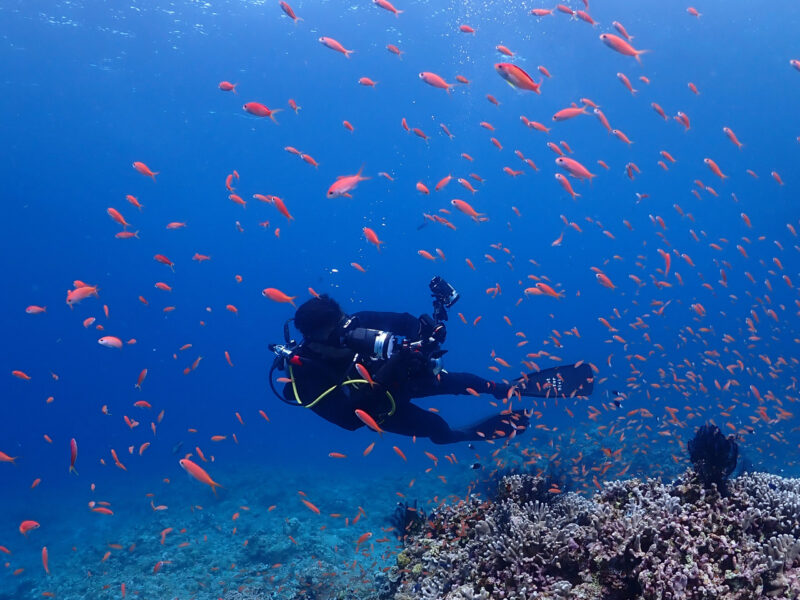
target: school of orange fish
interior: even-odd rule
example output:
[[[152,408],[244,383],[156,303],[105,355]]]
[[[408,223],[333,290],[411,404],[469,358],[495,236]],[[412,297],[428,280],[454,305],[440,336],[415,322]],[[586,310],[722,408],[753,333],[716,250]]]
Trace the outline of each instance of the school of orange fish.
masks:
[[[546,243],[553,248],[566,247],[572,237],[597,231],[610,243],[608,256],[597,256],[583,292],[567,289],[531,259],[538,272],[521,277],[513,272],[515,252],[499,242],[484,250],[483,263],[459,256],[476,275],[494,281],[485,291],[489,298],[514,295],[517,305],[539,301],[542,314],[566,298],[614,294],[619,307],[595,317],[607,348],[604,362],[592,364],[600,389],[613,371],[626,386],[617,396],[626,400],[622,408],[605,397],[535,400],[511,397],[491,406],[510,411],[513,403],[531,409],[533,434],[489,442],[496,468],[507,466],[504,449],[512,450],[542,472],[550,462],[564,468],[586,493],[602,486],[604,480],[626,476],[633,462],[658,446],[669,445],[674,463],[684,463],[683,440],[695,426],[709,419],[749,444],[749,450],[776,459],[797,454],[793,404],[797,400],[796,357],[790,354],[800,341],[794,320],[800,311],[796,287],[796,225],[789,221],[774,239],[757,233],[769,215],[763,210],[753,220],[740,208],[734,187],[737,178],[761,178],[764,198],[785,184],[775,169],[766,176],[749,168],[737,173],[722,160],[709,156],[699,165],[682,201],[660,198],[649,218],[651,229],[644,232],[621,214],[611,215],[605,224],[588,215],[582,224],[563,215],[559,235]],[[560,123],[573,119],[591,120],[597,135],[613,135],[628,147],[634,143],[626,132],[611,125],[600,104],[587,97],[564,102],[564,108],[552,115],[536,115],[535,96],[547,94],[551,70],[542,64],[535,71],[515,62],[515,50],[492,40],[481,40],[481,23],[461,23],[457,33],[494,46],[500,62],[481,65],[523,95],[531,95],[530,113],[519,116],[521,131],[509,132],[503,143],[489,120],[474,124],[490,133],[488,142],[500,152],[518,135],[539,135],[540,162],[552,159],[557,186],[542,188],[568,212],[573,203],[592,202],[594,178],[625,178],[634,182],[644,170],[668,172],[681,158],[681,148],[663,148],[657,156],[641,156],[624,164],[622,177],[604,161],[577,160],[569,143],[558,139]],[[342,175],[319,192],[328,201],[359,201],[364,189],[380,177],[409,194],[430,198],[423,216],[430,227],[443,226],[458,235],[472,227],[512,226],[526,211],[522,197],[512,205],[480,196],[481,186],[491,174],[444,175],[436,181],[415,181],[414,174],[370,173],[370,164]],[[578,11],[564,5],[527,11],[529,19],[568,19],[596,38],[597,52],[616,53],[619,66],[646,70],[647,53],[667,49],[640,49],[621,21],[603,24],[599,36],[586,0]],[[567,341],[582,338],[579,329],[554,327],[534,351],[531,331],[514,330],[515,342],[490,353],[490,372],[507,380],[518,376],[512,355],[521,354],[519,368],[526,371],[576,358],[557,355]],[[137,341],[114,336],[111,309],[102,303],[104,282],[74,281],[66,294],[68,316],[99,332],[98,344],[121,353]],[[714,237],[692,215],[692,202],[725,201],[722,210],[739,214],[742,229]],[[166,410],[139,399],[130,410],[148,411],[153,440],[123,451],[110,450],[110,457],[79,457],[128,470],[122,461],[142,456],[153,443]],[[215,492],[225,481],[225,468],[204,455],[200,443],[178,463],[189,475]],[[436,143],[471,168],[475,161],[470,152],[445,149],[459,133],[442,122],[438,134],[428,133],[397,114],[395,135],[419,136],[421,144]],[[430,86],[450,100],[472,92],[468,75],[422,71],[411,85]],[[689,109],[670,115],[655,101],[640,100],[652,108],[653,118],[686,131],[686,144],[703,144],[693,137]],[[120,228],[115,237],[135,244],[140,235],[123,203],[107,208],[108,217]],[[515,164],[490,177],[542,178],[535,160],[515,149]],[[244,178],[235,170],[220,182],[220,195],[243,208],[250,202],[237,189]],[[291,200],[255,192],[251,198],[278,211],[292,227],[303,227],[290,212]],[[294,305],[300,293],[275,280],[260,292],[269,301]],[[276,126],[278,109],[250,99],[240,107],[253,120],[269,118],[261,125]],[[459,311],[460,322],[468,326],[514,327],[511,315],[467,316]],[[78,435],[64,444],[65,476],[77,476],[80,440]],[[180,267],[181,258],[155,254],[153,260],[165,266],[164,280],[153,283],[159,293],[170,293],[169,273]],[[651,82],[645,74],[636,77],[620,72],[616,76],[629,95],[641,95]],[[344,42],[322,35],[320,52],[337,51],[357,65],[359,54]],[[131,166],[145,178],[169,177],[169,165],[151,165],[144,156]],[[650,334],[661,318],[677,316],[684,325],[658,342]],[[635,258],[619,256],[613,247],[617,237],[642,240],[641,251]],[[340,233],[361,236],[378,250],[390,244],[371,226]],[[30,317],[64,310],[54,298],[25,308]],[[748,149],[728,124],[720,122],[718,131],[746,158]],[[211,82],[236,103],[247,82]],[[32,365],[13,365],[9,374],[23,383],[41,375]],[[373,0],[376,8],[396,17],[395,27],[402,28],[403,12],[387,0]],[[568,415],[577,428],[554,428],[547,423],[554,410]],[[296,29],[308,26],[288,3],[280,1],[279,8]],[[102,518],[116,518],[113,507],[103,501],[91,501],[88,508]],[[445,262],[444,250],[406,249],[427,261]],[[291,146],[271,150],[291,153],[312,167],[320,166],[314,157]],[[395,43],[387,43],[388,59],[397,60],[414,52]],[[40,523],[34,517],[17,525],[21,536],[33,536]],[[0,451],[0,461],[36,470],[11,452]],[[403,460],[416,441],[399,440],[392,450]],[[137,193],[125,196],[142,221],[146,213]],[[359,536],[355,551],[369,555],[370,530]],[[637,193],[632,204],[654,203],[659,191]],[[175,231],[190,226],[191,214],[184,221],[151,226]],[[600,453],[600,462],[577,447],[588,439]],[[687,81],[688,97],[701,101],[702,85]],[[298,499],[316,516],[325,511],[301,493]],[[380,89],[380,84],[364,74],[352,84]],[[356,115],[340,124],[350,135],[358,132]],[[697,9],[674,6],[691,19],[705,18]],[[234,434],[209,436],[210,442],[239,441]],[[142,366],[134,386],[144,387],[149,368]],[[727,292],[731,280],[748,291],[742,296]],[[14,540],[0,540],[0,551],[11,556]],[[121,415],[129,431],[141,425],[137,418]],[[502,285],[495,281],[504,262],[510,267]],[[186,376],[199,367],[202,355],[182,370]],[[48,548],[42,547],[42,568],[49,574]],[[287,107],[301,120],[300,106],[291,98]],[[505,109],[494,94],[485,99],[499,111]],[[100,306],[105,318],[103,325],[85,311],[98,312]],[[637,302],[644,289],[653,296],[647,305]],[[27,566],[12,564],[10,556],[6,565],[20,575]],[[787,57],[788,68],[800,71],[800,60]],[[212,257],[195,251],[190,260],[205,262]],[[425,450],[433,472],[440,458]],[[219,353],[231,368],[235,365],[228,350]],[[264,427],[271,426],[265,409],[258,410]],[[354,259],[351,268],[368,274],[368,269]],[[347,459],[347,454],[332,450],[330,458]],[[469,194],[470,201],[454,197],[443,200],[448,195]],[[192,348],[187,343],[175,353],[175,358]],[[151,499],[152,511],[168,510]],[[242,427],[247,415],[234,412]],[[235,304],[226,304],[225,309],[238,315]],[[662,466],[652,465],[651,474],[665,471]],[[236,220],[235,227],[244,233],[246,224]],[[177,309],[169,304],[160,310],[165,314]],[[257,223],[264,229],[271,227],[266,219]],[[280,239],[280,228],[273,225],[273,235]],[[623,269],[628,271],[624,282],[617,274]],[[671,215],[657,213],[667,205]],[[362,452],[369,456],[375,441]],[[150,306],[144,293],[138,301]],[[43,432],[45,443],[55,443]]]

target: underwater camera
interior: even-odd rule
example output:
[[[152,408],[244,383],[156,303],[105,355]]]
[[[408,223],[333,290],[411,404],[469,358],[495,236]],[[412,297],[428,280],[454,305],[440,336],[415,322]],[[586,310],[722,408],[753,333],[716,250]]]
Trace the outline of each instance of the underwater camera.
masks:
[[[441,345],[444,341],[446,332],[443,322],[448,319],[447,311],[459,298],[458,291],[440,276],[434,276],[429,284],[433,299],[433,320],[430,331],[424,334],[424,339],[412,341],[405,337],[386,331],[358,327],[357,318],[350,318],[341,327],[341,342],[355,352],[376,361],[388,359],[394,354],[404,348],[422,352],[430,361],[433,372],[438,373],[442,368],[441,358],[446,351],[441,350]]]
[[[358,327],[358,322],[356,318],[350,318],[342,327],[341,339],[343,344],[358,354],[373,360],[381,360],[388,359],[402,347],[409,345],[405,337],[397,335],[387,331]]]
[[[438,324],[448,319],[446,309],[451,307],[459,299],[459,295],[455,288],[439,276],[434,276],[430,282],[429,287],[433,296],[434,320]]]

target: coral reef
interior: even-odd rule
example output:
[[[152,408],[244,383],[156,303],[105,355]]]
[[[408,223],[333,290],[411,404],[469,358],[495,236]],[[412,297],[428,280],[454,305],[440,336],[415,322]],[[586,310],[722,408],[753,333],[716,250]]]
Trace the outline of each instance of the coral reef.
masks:
[[[409,537],[380,595],[394,600],[427,599],[461,600],[486,599],[553,600],[561,599],[738,600],[800,598],[800,481],[762,473],[747,474],[729,482],[725,496],[712,486],[709,490],[695,473],[688,471],[673,484],[665,484],[653,479],[610,482],[590,500],[573,493],[552,494],[542,499],[543,480],[529,475],[508,475],[500,483],[496,500],[482,502],[474,497],[458,505],[438,508],[430,517],[425,531]]]

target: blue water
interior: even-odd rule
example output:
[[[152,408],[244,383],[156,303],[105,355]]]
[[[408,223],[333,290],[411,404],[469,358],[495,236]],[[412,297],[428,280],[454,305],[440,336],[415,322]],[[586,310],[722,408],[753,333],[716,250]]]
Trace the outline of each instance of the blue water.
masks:
[[[464,494],[495,467],[525,461],[528,448],[540,458],[534,468],[569,471],[578,452],[586,456],[573,488],[590,494],[596,466],[607,480],[631,464],[628,474],[673,476],[687,466],[682,444],[705,419],[742,433],[742,452],[756,468],[797,476],[796,416],[778,419],[778,408],[795,413],[798,296],[798,265],[796,193],[800,127],[796,104],[800,75],[788,62],[799,57],[797,3],[779,0],[763,11],[744,3],[698,3],[699,20],[672,2],[591,2],[596,28],[560,13],[539,19],[527,14],[540,3],[401,2],[399,19],[371,3],[295,2],[296,25],[272,2],[138,2],[128,5],[10,0],[0,5],[3,208],[0,236],[6,286],[3,296],[0,451],[19,457],[16,466],[0,463],[0,544],[13,551],[0,577],[0,597],[51,591],[62,597],[140,591],[157,584],[174,597],[219,597],[223,592],[196,585],[196,577],[215,584],[232,562],[250,575],[262,568],[260,555],[241,554],[242,541],[273,536],[285,544],[285,519],[298,518],[301,552],[269,557],[281,577],[261,583],[263,593],[282,594],[312,553],[329,553],[338,575],[318,578],[340,585],[365,580],[392,561],[394,538],[364,556],[355,554],[355,538],[369,530],[378,539],[400,492],[423,503]],[[541,368],[585,360],[599,369],[592,399],[522,405],[542,411],[539,427],[504,445],[434,447],[426,441],[341,430],[305,410],[280,403],[268,390],[269,342],[278,342],[293,308],[264,299],[260,290],[272,286],[305,301],[308,287],[333,295],[346,310],[430,311],[427,282],[438,273],[462,294],[449,323],[447,367],[510,380],[521,372],[526,354],[543,350],[561,359],[533,358]],[[544,144],[564,140],[596,177],[592,184],[571,180],[580,197],[574,202],[555,181],[555,156]],[[486,400],[464,396],[420,400],[457,426],[497,412]],[[607,133],[593,115],[553,124],[552,114],[587,96],[635,143],[629,146]],[[539,81],[538,64],[551,71],[540,96],[510,88],[492,69],[499,60],[515,62]],[[215,461],[203,464],[224,487],[219,498],[184,474],[177,461],[198,446]],[[620,20],[644,54],[641,63],[606,48],[597,37]],[[324,195],[337,176],[353,174],[363,165],[367,177],[347,199]],[[420,70],[471,80],[449,94],[419,81]],[[75,279],[99,286],[99,294],[70,309],[64,300]],[[546,277],[564,298],[523,295],[531,276]],[[275,123],[246,114],[241,105],[252,101],[282,109]],[[115,239],[120,227],[105,214],[110,206],[120,211],[142,239]],[[453,197],[468,201],[489,220],[478,224],[450,207]],[[184,537],[196,548],[225,529],[214,550],[179,558]],[[109,542],[138,546],[114,563],[100,563]],[[295,220],[252,198],[255,193],[282,197]],[[235,169],[241,178],[233,183],[247,208],[229,201],[224,178]],[[318,37],[331,36],[355,52],[350,59],[319,44]],[[103,334],[137,341],[116,351],[96,343]],[[79,442],[78,477],[68,474],[70,438]],[[86,508],[90,500],[111,502],[115,515],[99,516]],[[362,227],[372,227],[385,243],[380,253],[363,238]],[[611,389],[628,395],[620,410],[605,410]],[[522,126],[520,114],[553,128],[549,135]],[[423,217],[447,209],[455,231]],[[140,160],[159,173],[155,183],[130,167]],[[283,149],[295,146],[319,161],[316,169]],[[16,530],[24,518],[42,525],[25,539]],[[299,503],[299,489],[322,509],[319,517]],[[474,196],[455,181],[479,173]],[[416,252],[439,248],[448,260],[427,261]],[[666,172],[656,165],[663,149],[677,159]],[[158,540],[164,527],[187,528],[184,536]],[[340,520],[355,517],[361,505],[369,517],[346,529]],[[617,289],[600,286],[591,267],[602,269]],[[728,125],[746,146],[739,151],[721,131]],[[702,162],[715,160],[729,179],[719,180]],[[639,91],[633,97],[616,78],[623,71]],[[49,548],[51,576],[43,574],[40,547]],[[428,142],[402,129],[401,119],[429,135]],[[692,120],[688,132],[672,118],[679,110]],[[539,165],[535,173],[513,154],[516,149]],[[152,259],[158,252],[175,262],[174,272]],[[237,95],[217,89],[223,79],[237,83]],[[495,373],[492,351],[512,365]],[[632,182],[624,173],[629,161],[642,169]],[[152,581],[156,560],[174,560]],[[153,513],[148,492],[170,509]],[[438,193],[433,185],[450,173],[454,180]],[[665,406],[677,408],[679,424],[669,423]],[[140,213],[124,199],[133,194],[145,206]],[[499,55],[497,43],[516,51],[512,60]],[[140,392],[133,385],[144,367],[149,372]],[[665,123],[649,103],[658,102],[670,117]],[[432,473],[424,449],[441,458]],[[718,198],[692,183],[698,179],[717,190]],[[48,307],[45,314],[25,314],[31,304]],[[515,179],[502,172],[505,165],[525,172]],[[587,418],[589,404],[603,413],[595,422]],[[459,33],[462,22],[475,27],[476,36]],[[419,180],[432,190],[427,197],[414,190]],[[378,82],[374,88],[357,85],[364,75]],[[112,447],[129,470],[113,466]],[[377,439],[375,451],[365,459],[361,450]],[[389,43],[400,46],[402,59],[386,51]],[[660,249],[672,254],[667,276]],[[166,411],[154,437],[149,424]],[[195,252],[212,256],[208,262],[191,261]],[[104,331],[81,325],[90,316]],[[745,369],[724,370],[740,358]],[[609,460],[600,448],[622,452]],[[141,423],[131,430],[123,415]],[[391,449],[405,450],[406,464]]]

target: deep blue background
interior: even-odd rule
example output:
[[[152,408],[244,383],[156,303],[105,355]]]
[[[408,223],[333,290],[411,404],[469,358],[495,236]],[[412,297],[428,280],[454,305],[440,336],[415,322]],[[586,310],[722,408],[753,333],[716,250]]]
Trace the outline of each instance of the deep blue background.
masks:
[[[336,297],[347,310],[430,311],[427,280],[441,273],[463,296],[450,315],[448,366],[489,376],[492,350],[512,364],[501,376],[516,377],[525,353],[544,349],[569,362],[587,359],[601,368],[595,406],[608,388],[624,391],[627,377],[643,386],[624,405],[665,415],[662,405],[700,409],[722,425],[719,409],[741,401],[730,420],[738,427],[751,424],[755,401],[748,386],[775,393],[789,412],[796,392],[785,366],[773,380],[761,355],[792,362],[797,346],[797,293],[779,278],[785,273],[799,284],[796,242],[785,223],[796,225],[800,74],[788,62],[800,56],[797,3],[779,0],[763,11],[744,3],[707,3],[696,20],[673,2],[592,2],[597,28],[563,15],[538,19],[528,14],[534,2],[486,4],[399,2],[400,19],[363,0],[350,8],[339,2],[295,2],[301,22],[293,24],[272,1],[265,5],[138,2],[124,8],[98,3],[7,1],[0,7],[3,216],[0,226],[3,266],[0,450],[21,458],[17,468],[0,464],[5,530],[12,534],[30,506],[84,505],[86,481],[99,481],[141,494],[165,477],[183,477],[171,448],[179,441],[211,451],[208,435],[237,433],[241,443],[214,445],[216,475],[251,464],[330,469],[329,450],[358,453],[374,436],[369,432],[348,433],[277,401],[267,389],[268,343],[277,340],[293,308],[263,299],[261,289],[272,286],[305,300],[308,286]],[[797,436],[791,420],[758,427],[747,448],[763,467],[796,473]],[[597,177],[592,184],[572,182],[581,197],[574,203],[554,180],[554,156],[544,143],[564,140]],[[511,89],[494,73],[498,43],[518,52],[513,61],[539,79],[537,64],[551,71],[540,96]],[[606,132],[593,116],[552,124],[551,115],[582,97],[590,97],[635,144],[627,146]],[[492,412],[486,401],[464,398],[426,401],[458,425]],[[645,54],[641,65],[608,49],[597,38],[620,20]],[[347,462],[335,465],[350,477],[399,467],[390,445],[410,446],[397,437],[349,472]],[[424,220],[457,196],[490,218],[479,225],[458,212],[448,215],[457,231]],[[710,393],[656,389],[687,359]],[[338,175],[354,173],[363,165],[368,177],[349,198],[326,199],[325,192]],[[547,277],[565,293],[564,299],[528,296],[517,306],[529,274]],[[694,270],[673,254],[671,288],[656,289],[651,278],[664,265],[657,248],[691,255]],[[580,404],[573,421],[560,409],[545,413],[545,423],[582,434],[591,424]],[[70,310],[63,299],[75,278],[100,286],[100,295]],[[419,82],[420,70],[471,79],[450,94]],[[105,214],[108,206],[119,209],[142,239],[115,240],[119,227]],[[282,108],[277,124],[242,112],[248,100]],[[290,225],[275,209],[250,198],[255,193],[280,195],[296,219]],[[228,200],[223,180],[234,168],[242,175],[235,191],[248,201],[246,210]],[[723,367],[734,362],[738,350],[750,372],[731,376],[702,353],[719,351]],[[649,103],[690,115],[691,130],[656,116]],[[629,347],[613,342],[597,317],[612,318],[615,307],[623,318],[613,321]],[[331,36],[356,51],[349,60],[318,43],[318,36]],[[80,480],[67,477],[69,440],[78,439]],[[432,188],[447,173],[455,177],[446,190],[423,197],[413,189],[418,180]],[[95,343],[105,333],[138,342],[117,352]],[[130,469],[127,474],[99,465],[115,447]],[[475,172],[485,178],[474,197],[454,181]],[[760,339],[748,348],[745,318],[756,312]],[[385,244],[380,254],[362,238],[362,226],[374,228]],[[521,126],[522,115],[554,127],[549,136]],[[618,287],[613,292],[597,284],[591,266],[602,268]],[[319,161],[317,170],[282,149],[290,144]],[[542,342],[576,326],[582,338],[562,337],[563,349]],[[130,167],[138,159],[160,173],[155,183]],[[431,136],[427,143],[401,129],[402,117]],[[702,163],[712,157],[731,178],[720,182]],[[665,173],[657,165],[660,150],[668,150],[678,161]],[[695,178],[714,188],[720,196],[690,194]],[[443,249],[448,261],[431,264],[416,253]],[[562,246],[551,246],[563,229],[562,214],[584,230],[567,229]],[[162,408],[167,414],[154,440],[148,424]],[[542,169],[535,174],[512,154],[518,148]],[[640,91],[634,98],[616,79],[621,70]],[[730,126],[746,146],[740,152],[721,132]],[[126,447],[152,441],[143,458],[129,456]],[[741,384],[721,393],[712,384],[733,377]],[[632,183],[623,172],[630,160],[643,171]],[[103,334],[80,325],[90,315],[105,327]],[[652,343],[629,325],[642,316]],[[236,95],[216,89],[222,79],[238,83]],[[157,252],[175,261],[175,271],[152,260]],[[29,304],[47,305],[45,315],[24,314]],[[150,370],[141,392],[133,386],[142,368]],[[653,300],[671,303],[660,317],[653,314]],[[501,171],[505,165],[526,172],[514,180]],[[127,193],[140,198],[141,214],[124,200]],[[461,22],[477,28],[475,37],[457,32]],[[131,432],[121,418],[126,414],[142,423]],[[708,315],[699,319],[689,306],[700,301]],[[404,50],[401,60],[384,49],[390,42]],[[421,452],[412,453],[409,474],[419,469]],[[374,89],[356,84],[363,75],[379,82]],[[140,398],[153,404],[152,412],[131,407]],[[195,251],[213,257],[202,265],[190,260]],[[516,331],[524,331],[531,343],[518,349]],[[196,372],[181,374],[198,356],[204,357]],[[15,368],[30,374],[31,382],[9,376]],[[186,229],[167,231],[170,221],[187,221]],[[153,288],[157,280],[173,286],[171,294]],[[497,283],[503,292],[494,299],[484,292]],[[451,141],[438,128],[442,122],[456,135]],[[297,115],[287,108],[291,97],[302,107]],[[633,353],[649,357],[646,363],[624,359]],[[728,274],[728,288],[720,286],[720,266]],[[34,476],[44,479],[39,489],[28,491]],[[256,413],[261,408],[272,417],[267,426]],[[340,125],[345,118],[356,127],[352,135]],[[748,213],[754,229],[747,229],[739,213]],[[765,315],[765,307],[777,311],[778,324]],[[348,265],[355,260],[368,270],[360,274]],[[505,147],[499,152],[488,140],[494,135]],[[681,219],[673,205],[695,216]],[[638,290],[629,273],[647,284]],[[665,232],[650,217],[664,218]],[[780,172],[784,187],[768,175]]]

